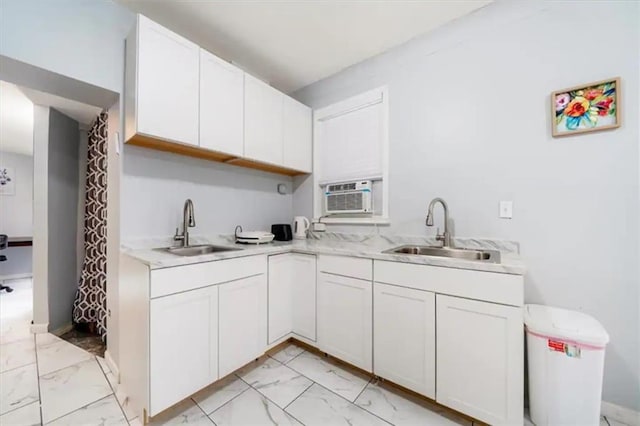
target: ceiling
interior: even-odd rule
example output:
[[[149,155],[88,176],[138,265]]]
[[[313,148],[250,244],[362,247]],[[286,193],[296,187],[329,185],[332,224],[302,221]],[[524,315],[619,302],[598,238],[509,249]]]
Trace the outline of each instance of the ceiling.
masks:
[[[101,108],[85,104],[42,92],[17,86],[4,81],[0,81],[0,150],[10,152],[27,155],[33,155],[34,104],[52,107],[78,122],[81,128],[88,128],[93,121],[101,111]]]
[[[143,14],[262,79],[283,91],[290,93],[391,48],[484,6],[494,0],[376,0],[235,0],[171,0],[116,0],[130,9]]]
[[[20,89],[34,104],[48,106],[55,109],[78,122],[81,128],[88,129],[98,115],[102,112],[102,108],[86,104],[58,96],[28,88],[21,87]]]

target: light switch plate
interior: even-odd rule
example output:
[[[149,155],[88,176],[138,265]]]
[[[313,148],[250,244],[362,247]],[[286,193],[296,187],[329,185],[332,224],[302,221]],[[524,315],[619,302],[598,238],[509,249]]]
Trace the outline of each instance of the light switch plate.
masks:
[[[500,201],[499,206],[499,217],[505,219],[511,219],[513,215],[513,202],[511,201]]]

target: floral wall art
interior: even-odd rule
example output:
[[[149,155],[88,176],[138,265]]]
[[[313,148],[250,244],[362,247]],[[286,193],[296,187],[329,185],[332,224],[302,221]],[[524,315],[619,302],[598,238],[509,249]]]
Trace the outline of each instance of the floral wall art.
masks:
[[[15,195],[15,174],[13,169],[11,168],[0,166],[0,195]]]
[[[620,110],[619,106],[620,94],[620,80],[616,78],[574,87],[554,92],[551,97],[552,105],[552,133],[555,137],[616,128],[620,126]]]

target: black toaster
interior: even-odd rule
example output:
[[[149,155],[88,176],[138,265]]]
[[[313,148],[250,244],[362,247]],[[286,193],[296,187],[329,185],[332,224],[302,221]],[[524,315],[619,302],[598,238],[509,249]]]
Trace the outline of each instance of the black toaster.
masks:
[[[273,224],[271,227],[271,233],[275,235],[274,240],[279,241],[288,241],[292,240],[292,229],[290,224]]]

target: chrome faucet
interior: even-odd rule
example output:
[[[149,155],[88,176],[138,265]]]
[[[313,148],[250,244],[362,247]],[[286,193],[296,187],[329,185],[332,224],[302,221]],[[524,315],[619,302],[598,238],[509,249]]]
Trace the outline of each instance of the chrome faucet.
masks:
[[[183,209],[183,230],[182,234],[178,234],[178,228],[176,228],[176,233],[174,236],[174,241],[182,241],[182,247],[189,247],[189,236],[188,227],[195,227],[194,208],[193,203],[191,199],[186,199]]]
[[[442,205],[444,212],[444,232],[441,236],[439,233],[439,228],[437,231],[436,240],[443,242],[443,247],[453,247],[451,240],[451,235],[449,231],[449,219],[448,208],[447,204],[443,199],[438,197],[439,198],[435,198],[430,202],[426,219],[426,226],[430,227],[434,225],[433,216],[433,209],[436,203],[440,203]]]

